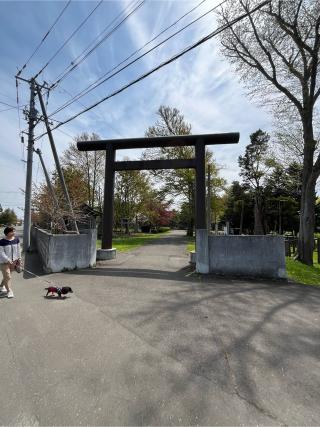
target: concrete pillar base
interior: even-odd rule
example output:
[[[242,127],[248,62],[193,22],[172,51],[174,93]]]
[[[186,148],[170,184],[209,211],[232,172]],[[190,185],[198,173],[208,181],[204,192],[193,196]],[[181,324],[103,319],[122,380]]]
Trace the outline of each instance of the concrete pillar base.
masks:
[[[190,254],[190,258],[189,263],[193,265],[197,264],[196,263],[196,251],[190,251],[189,254]]]
[[[97,252],[97,258],[96,256],[97,261],[106,260],[116,259],[116,248],[111,248],[113,249],[98,249]]]
[[[208,274],[209,272],[209,256],[208,237],[208,233],[207,229],[196,229],[196,271],[199,273],[204,274]]]

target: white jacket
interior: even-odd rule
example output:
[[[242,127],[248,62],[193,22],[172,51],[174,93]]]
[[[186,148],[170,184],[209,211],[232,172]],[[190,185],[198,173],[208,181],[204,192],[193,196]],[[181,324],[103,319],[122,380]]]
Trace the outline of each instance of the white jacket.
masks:
[[[22,257],[21,256],[20,243],[19,238],[16,237],[12,240],[8,240],[4,238],[0,240],[0,264],[4,264],[18,259]]]

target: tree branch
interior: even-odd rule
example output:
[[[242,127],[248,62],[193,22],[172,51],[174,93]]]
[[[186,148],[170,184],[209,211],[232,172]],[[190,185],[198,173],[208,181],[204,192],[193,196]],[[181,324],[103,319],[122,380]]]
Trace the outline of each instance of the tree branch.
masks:
[[[273,63],[273,75],[271,76],[265,68],[254,56],[249,49],[236,33],[233,27],[231,25],[230,29],[233,35],[239,44],[245,52],[247,57],[255,64],[254,68],[258,69],[264,76],[267,80],[274,84],[276,88],[287,96],[294,104],[297,108],[300,113],[302,112],[302,106],[298,99],[285,87],[277,80],[276,72]],[[230,25],[228,21],[224,15],[225,22]],[[249,61],[245,61],[248,65],[252,66]],[[238,53],[240,49],[236,48],[236,52]],[[234,43],[233,45],[233,51],[235,48]],[[228,46],[225,47],[228,49]],[[242,59],[244,58],[239,58]]]
[[[310,79],[311,77],[310,86],[310,96],[312,105],[314,105],[315,100],[314,99],[315,90],[316,86],[317,73],[319,64],[319,59],[318,54],[319,56],[320,40],[320,35],[319,31],[320,23],[320,16],[319,16],[316,22],[315,31],[315,37],[311,66]]]

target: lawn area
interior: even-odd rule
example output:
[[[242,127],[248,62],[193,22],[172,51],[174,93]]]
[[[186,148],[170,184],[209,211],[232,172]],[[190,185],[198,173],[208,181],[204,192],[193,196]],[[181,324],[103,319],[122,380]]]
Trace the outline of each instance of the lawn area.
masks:
[[[292,258],[286,257],[286,265],[288,276],[291,280],[305,284],[320,286],[320,264],[317,263],[317,255],[315,251],[314,256],[314,266],[308,266],[298,261],[293,260]]]
[[[292,258],[286,257],[286,267],[289,279],[300,283],[309,285],[320,286],[320,264],[317,263],[317,254],[318,253],[314,252],[314,266],[312,267],[305,265],[298,261],[296,261]],[[194,238],[188,237],[187,251],[195,250],[195,243]]]
[[[194,251],[195,249],[195,238],[193,237],[187,237],[188,241],[187,245],[187,249],[188,253],[190,251]]]
[[[125,252],[134,249],[147,243],[157,238],[161,237],[162,233],[148,234],[150,233],[141,233],[137,234],[133,234],[129,236],[117,237],[113,238],[113,245],[117,250],[119,252]],[[97,248],[101,249],[101,240],[97,240]]]

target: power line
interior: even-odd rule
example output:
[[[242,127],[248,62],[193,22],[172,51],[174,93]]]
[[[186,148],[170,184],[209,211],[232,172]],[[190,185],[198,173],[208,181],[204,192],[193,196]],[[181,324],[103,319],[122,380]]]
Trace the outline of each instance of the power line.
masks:
[[[79,25],[72,33],[62,45],[55,53],[47,62],[42,68],[34,77],[35,80],[46,68],[50,63],[60,52],[65,46],[73,37],[82,27],[91,16],[96,10],[103,2],[103,0],[100,0],[99,2],[92,10],[89,14]]]
[[[207,15],[215,10],[228,0],[223,0],[223,1],[195,19],[159,43],[124,66],[109,76],[104,78],[106,76],[115,69],[119,67],[123,62],[126,62],[129,57],[123,61],[119,64],[108,71],[102,76],[79,93],[65,103],[52,113],[48,116],[50,117],[56,114],[64,109],[99,86],[109,80],[122,71],[135,63],[148,54],[167,42],[168,41]],[[156,38],[166,30],[164,30],[153,39]],[[137,50],[140,51],[144,46],[141,48]],[[131,54],[130,57],[134,55],[135,54]],[[169,28],[175,24],[172,24]],[[146,43],[149,44],[150,42]]]
[[[0,104],[4,105],[11,108],[16,108],[16,106],[11,105],[2,101],[0,101]]]
[[[106,34],[104,35],[102,39],[97,42],[93,47],[91,47],[94,42],[108,29],[110,28],[112,24],[118,20],[121,16],[121,15],[125,14],[126,9],[130,9],[130,6],[127,6],[124,11],[123,11],[113,19],[95,39],[88,45],[86,49],[71,62],[70,65],[65,68],[65,70],[60,73],[56,80],[50,87],[50,89],[56,86],[84,61],[96,49],[117,30],[124,22],[144,4],[146,0],[144,0],[135,5],[133,10],[131,10],[128,14],[124,16],[122,20]]]
[[[64,13],[68,6],[70,5],[71,1],[72,0],[69,0],[60,13],[52,25],[43,37],[40,42],[35,49],[31,55],[27,60],[21,69],[18,71],[17,76],[19,76],[23,70],[24,70],[29,62],[39,49],[45,40],[59,20]]]
[[[4,105],[10,108],[11,109],[16,109],[17,107],[18,106],[11,105],[2,101],[0,101],[0,104]],[[18,108],[21,110],[23,110],[23,108],[21,107]],[[25,106],[24,104],[23,107]]]
[[[16,109],[16,107],[12,107],[8,108],[5,109],[1,110],[0,109],[0,113],[3,112],[5,112],[11,110]]]
[[[14,98],[5,94],[1,92],[0,91],[0,96],[3,96],[11,100],[11,101],[15,99]]]
[[[120,136],[123,137],[123,133],[122,135],[118,130],[116,130],[109,122],[108,125],[110,128],[111,129]],[[60,89],[69,95],[71,95],[72,96],[70,92],[67,89],[63,88],[60,84]],[[78,100],[74,102],[76,102],[80,105],[85,108],[87,108],[87,106],[80,101],[79,102]],[[101,118],[94,110],[94,113],[99,120],[101,120]],[[56,121],[60,123],[62,122],[57,120],[50,118],[51,120]],[[71,135],[66,134],[69,136]],[[73,136],[72,138],[74,138]]]
[[[195,43],[187,47],[178,53],[147,72],[123,86],[119,89],[101,99],[89,107],[70,117],[66,120],[57,125],[50,130],[52,131],[65,124],[73,120],[84,113],[94,108],[103,102],[113,97],[127,89],[133,85],[141,81],[150,75],[167,65],[173,62],[187,53],[211,39],[222,32],[229,28],[249,15],[253,13],[270,2],[270,0],[266,0],[259,5],[252,9],[252,10],[241,15],[229,22],[219,27],[215,30],[199,40]],[[37,140],[46,134],[46,132],[36,138]]]

